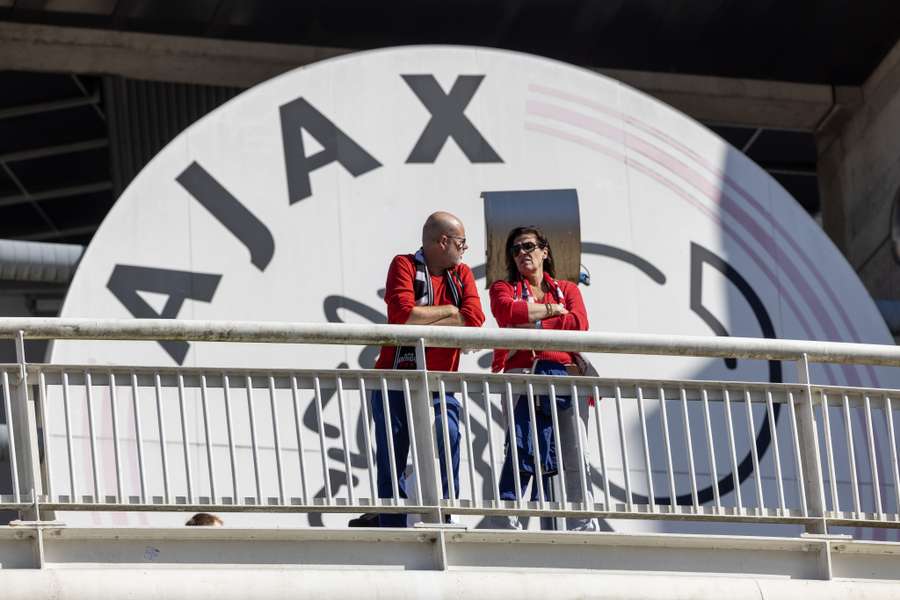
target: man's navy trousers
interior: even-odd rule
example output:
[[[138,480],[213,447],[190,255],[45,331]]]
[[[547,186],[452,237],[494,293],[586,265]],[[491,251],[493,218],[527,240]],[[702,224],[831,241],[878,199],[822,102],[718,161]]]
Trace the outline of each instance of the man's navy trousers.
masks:
[[[399,390],[388,390],[388,401],[391,420],[390,427],[393,438],[395,466],[398,479],[398,489],[400,498],[407,498],[406,479],[405,471],[410,447],[410,441],[407,414],[403,392]],[[377,484],[378,498],[393,498],[393,490],[391,475],[390,457],[382,391],[374,390],[371,397],[372,415],[375,423],[376,443]],[[459,490],[459,471],[460,459],[459,450],[460,434],[458,425],[460,407],[454,396],[446,394],[447,421],[455,494],[458,498]],[[435,394],[434,408],[435,414],[435,437],[438,448],[443,498],[449,497],[444,446],[443,423],[438,395]],[[406,513],[381,513],[379,517],[379,527],[406,527]]]

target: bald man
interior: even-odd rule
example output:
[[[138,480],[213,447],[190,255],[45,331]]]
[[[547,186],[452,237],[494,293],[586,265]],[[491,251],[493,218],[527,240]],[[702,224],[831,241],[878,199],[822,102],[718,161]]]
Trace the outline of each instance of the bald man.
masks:
[[[471,269],[461,261],[467,246],[465,228],[460,220],[452,214],[440,211],[429,216],[422,229],[422,246],[416,253],[395,256],[388,270],[385,299],[389,323],[398,324],[481,327],[485,318]],[[405,471],[409,448],[409,433],[403,392],[391,389],[388,393],[391,433],[393,440],[395,469],[400,497],[407,498]],[[372,410],[376,433],[376,451],[378,494],[380,498],[393,498],[393,487],[384,403],[381,391],[372,392]],[[446,395],[447,420],[454,485],[457,496],[459,488],[459,404],[453,395]],[[374,367],[380,369],[417,369],[414,347],[384,346]],[[458,369],[460,350],[456,348],[425,348],[426,368],[433,371],[454,371]],[[441,479],[444,497],[449,498],[443,438],[443,422],[438,399],[436,394],[434,400],[436,437],[440,459]],[[380,527],[406,527],[406,514],[380,514],[378,521]]]

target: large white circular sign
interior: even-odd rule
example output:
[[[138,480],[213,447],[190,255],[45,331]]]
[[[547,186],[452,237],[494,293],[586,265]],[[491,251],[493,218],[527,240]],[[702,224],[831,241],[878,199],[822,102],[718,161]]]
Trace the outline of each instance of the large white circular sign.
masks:
[[[883,321],[851,267],[814,222],[777,182],[735,149],[683,114],[612,79],[558,62],[510,52],[465,47],[410,47],[352,54],[296,70],[251,89],[197,122],[174,140],[138,175],[110,212],[86,252],[66,298],[62,316],[307,321],[384,322],[385,308],[379,294],[392,256],[417,250],[422,221],[435,209],[450,210],[464,221],[471,247],[465,259],[482,278],[485,246],[483,192],[546,190],[576,190],[580,209],[583,262],[593,275],[593,285],[582,288],[593,331],[756,336],[892,343]],[[52,346],[51,361],[61,363],[290,367],[372,366],[372,348],[63,341]],[[795,372],[777,363],[595,356],[600,375],[763,380],[790,379]],[[866,366],[817,368],[814,379],[837,384],[898,387],[896,375]],[[461,370],[484,369],[484,355],[464,357]],[[480,292],[489,314],[486,290]]]

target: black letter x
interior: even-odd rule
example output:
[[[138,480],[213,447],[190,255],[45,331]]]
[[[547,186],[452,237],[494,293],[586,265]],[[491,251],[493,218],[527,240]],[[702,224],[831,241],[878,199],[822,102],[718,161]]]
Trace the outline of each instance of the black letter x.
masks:
[[[405,81],[432,115],[431,119],[416,144],[406,162],[411,163],[434,163],[448,137],[452,137],[471,163],[481,163],[504,162],[464,114],[464,110],[471,100],[484,77],[483,75],[462,75],[458,77],[449,93],[445,94],[433,75],[401,75]]]

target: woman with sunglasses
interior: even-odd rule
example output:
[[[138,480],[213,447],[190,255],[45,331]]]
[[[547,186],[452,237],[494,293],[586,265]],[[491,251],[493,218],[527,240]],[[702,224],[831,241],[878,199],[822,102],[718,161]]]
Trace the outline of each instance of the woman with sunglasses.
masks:
[[[491,310],[499,326],[563,330],[588,330],[588,318],[581,294],[576,284],[556,279],[552,251],[546,237],[536,226],[514,228],[508,236],[506,243],[507,278],[492,283],[490,290]],[[535,475],[535,457],[539,462],[544,480],[532,485],[531,499],[539,498],[538,484],[543,487],[545,498],[549,494],[551,478],[558,472],[558,463],[552,428],[552,415],[549,396],[537,395],[536,399],[535,416],[539,442],[535,450],[532,440],[529,404],[526,396],[519,396],[514,409],[515,432],[507,432],[506,454],[499,484],[501,500],[514,500],[523,495]],[[531,350],[511,351],[498,349],[493,353],[492,372],[517,372],[563,376],[568,375],[577,358],[571,353],[561,351]],[[557,403],[562,462],[565,475],[567,499],[571,502],[582,502],[582,491],[578,461],[585,459],[578,454],[576,437],[579,427],[574,424],[571,396],[556,395]],[[597,529],[596,520],[568,518],[567,529],[592,531]],[[514,433],[519,465],[514,465],[509,433]],[[588,414],[586,402],[582,396],[578,411],[585,421]],[[514,468],[519,470],[521,489],[516,491]],[[590,495],[591,483],[587,481],[588,503],[593,504]],[[511,517],[511,527],[519,528],[518,520]]]

